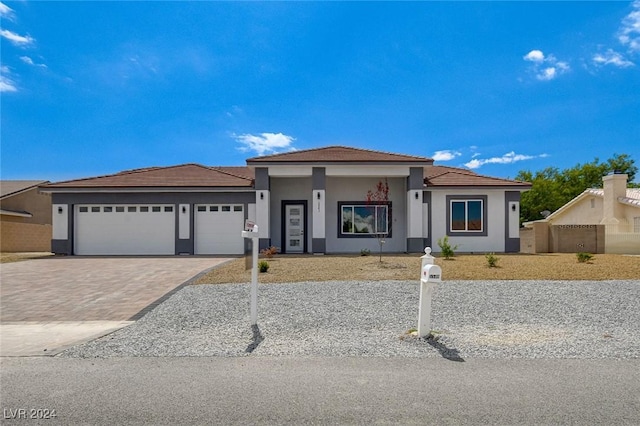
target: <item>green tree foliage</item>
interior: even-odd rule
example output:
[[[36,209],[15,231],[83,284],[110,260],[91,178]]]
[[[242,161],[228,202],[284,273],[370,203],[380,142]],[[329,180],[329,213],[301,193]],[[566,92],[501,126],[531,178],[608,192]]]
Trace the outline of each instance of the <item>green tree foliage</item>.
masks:
[[[520,171],[515,179],[532,183],[532,189],[523,193],[521,199],[521,222],[543,219],[541,212],[546,211],[553,212],[580,194],[586,189],[594,187],[602,188],[602,177],[610,172],[617,171],[628,174],[630,183],[634,180],[638,170],[633,159],[627,154],[614,154],[614,156],[602,164],[597,157],[591,162],[577,165],[562,171],[555,167],[549,167],[534,173],[530,171]]]

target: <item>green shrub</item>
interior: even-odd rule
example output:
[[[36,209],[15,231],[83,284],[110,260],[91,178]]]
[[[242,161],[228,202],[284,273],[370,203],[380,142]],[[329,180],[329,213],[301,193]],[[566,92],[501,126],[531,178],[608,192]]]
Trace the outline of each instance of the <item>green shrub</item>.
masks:
[[[458,247],[458,245],[453,246],[449,243],[449,239],[448,236],[446,236],[442,238],[437,240],[437,245],[441,248],[441,252],[445,259],[449,259],[453,258]]]
[[[265,260],[261,260],[258,264],[259,271],[262,273],[266,273],[268,270],[270,266],[268,262]]]
[[[369,256],[371,252],[370,251],[369,249],[364,248],[363,250],[362,248],[360,252],[361,256]]]
[[[499,259],[495,254],[496,253],[489,253],[485,255],[485,257],[487,261],[488,266],[492,268],[497,266]]]
[[[593,258],[593,254],[584,252],[579,252],[581,253],[576,253],[576,256],[579,263],[586,263],[592,260]]]

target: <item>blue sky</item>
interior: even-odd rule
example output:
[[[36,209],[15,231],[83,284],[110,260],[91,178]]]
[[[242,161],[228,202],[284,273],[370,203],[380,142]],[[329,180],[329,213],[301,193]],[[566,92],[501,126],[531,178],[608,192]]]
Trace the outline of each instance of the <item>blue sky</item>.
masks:
[[[471,168],[481,174],[512,178],[521,170],[539,170],[549,166],[564,168],[621,153],[630,154],[640,166],[640,0],[633,2],[319,2],[1,2],[1,179],[47,179],[52,181],[113,173],[127,169],[194,162],[209,165],[243,165],[252,156],[332,145],[343,145],[431,157],[442,165]]]

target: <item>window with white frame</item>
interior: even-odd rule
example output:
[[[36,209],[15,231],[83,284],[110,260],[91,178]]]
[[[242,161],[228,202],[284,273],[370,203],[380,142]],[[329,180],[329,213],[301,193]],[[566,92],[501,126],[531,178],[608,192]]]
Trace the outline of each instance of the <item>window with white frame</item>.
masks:
[[[486,224],[487,208],[487,196],[464,196],[466,197],[447,196],[447,209],[448,235],[468,236],[477,235],[487,236]]]
[[[390,235],[390,223],[391,203],[372,204],[345,202],[339,202],[339,216],[340,220],[339,237],[366,237],[374,235]]]

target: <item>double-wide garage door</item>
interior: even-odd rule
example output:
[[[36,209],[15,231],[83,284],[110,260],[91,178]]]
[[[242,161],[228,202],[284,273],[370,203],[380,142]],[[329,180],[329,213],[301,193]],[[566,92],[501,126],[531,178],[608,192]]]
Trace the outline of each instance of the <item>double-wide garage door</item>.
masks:
[[[157,204],[139,205],[80,205],[75,207],[75,254],[82,255],[174,255],[176,240],[176,218],[175,205]],[[240,234],[244,224],[244,205],[208,204],[195,206],[194,222],[194,254],[242,254],[244,250],[244,241]]]
[[[89,205],[87,206],[76,206],[75,229],[75,253],[81,255],[175,255],[175,218],[174,205]]]

